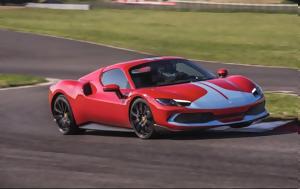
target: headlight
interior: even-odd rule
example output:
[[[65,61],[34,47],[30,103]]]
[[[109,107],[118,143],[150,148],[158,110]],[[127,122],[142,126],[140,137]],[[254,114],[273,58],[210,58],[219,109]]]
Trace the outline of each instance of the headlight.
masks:
[[[192,103],[190,101],[177,99],[169,99],[160,98],[156,99],[157,102],[163,105],[170,106],[188,106]]]
[[[252,89],[254,90],[251,91],[254,96],[257,97],[258,96],[263,97],[264,95],[262,90],[261,87],[260,87],[256,85],[256,87]]]

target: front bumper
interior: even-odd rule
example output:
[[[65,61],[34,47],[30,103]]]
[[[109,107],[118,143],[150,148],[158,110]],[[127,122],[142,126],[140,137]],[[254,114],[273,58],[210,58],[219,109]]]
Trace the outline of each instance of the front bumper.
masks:
[[[258,121],[256,120],[262,119],[268,116],[269,115],[267,111],[265,111],[257,115],[245,115],[243,119],[238,121],[224,122],[218,121],[220,120],[215,120],[209,121],[205,123],[180,123],[176,122],[171,119],[168,123],[172,125],[186,127],[193,127],[210,126],[219,126],[230,125],[242,123],[251,122]]]
[[[205,123],[193,123],[187,124],[172,122],[167,122],[169,123],[168,126],[160,125],[155,125],[157,126],[167,130],[174,131],[185,131],[199,129],[207,129],[224,126],[228,126],[237,127],[245,125],[249,125],[255,122],[258,122],[263,119],[269,116],[269,113],[266,111],[258,115],[253,116],[251,115],[246,115],[243,120],[230,122],[223,122],[216,120]]]
[[[240,107],[222,109],[206,110],[201,109],[197,110],[191,110],[186,108],[176,109],[155,109],[155,121],[159,127],[162,127],[174,131],[181,131],[199,129],[206,129],[223,126],[241,127],[249,125],[262,119],[269,115],[265,108],[265,102],[263,98],[261,100],[249,105]]]

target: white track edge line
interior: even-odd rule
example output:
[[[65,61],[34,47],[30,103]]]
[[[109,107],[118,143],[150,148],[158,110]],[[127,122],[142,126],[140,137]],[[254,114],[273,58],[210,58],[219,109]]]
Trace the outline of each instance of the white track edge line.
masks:
[[[273,93],[282,94],[295,96],[299,96],[299,94],[297,92],[293,91],[265,91],[265,93]]]
[[[34,88],[35,87],[46,86],[51,85],[59,81],[61,79],[51,78],[46,78],[47,82],[35,84],[33,85],[27,85],[14,87],[10,87],[0,88],[0,91],[4,91],[18,89]]]
[[[67,37],[57,36],[49,34],[34,33],[26,31],[17,31],[12,29],[6,28],[0,28],[3,30],[11,31],[21,33],[30,34],[34,35],[50,37],[59,39],[63,39],[73,41],[90,44],[106,47],[112,48],[120,50],[128,51],[129,52],[133,52],[146,55],[156,56],[158,56],[147,52],[132,49],[119,47],[102,43],[98,42],[87,41],[85,40],[75,39]],[[245,64],[229,62],[226,63],[217,61],[213,61],[197,59],[193,59],[187,58],[194,61],[195,61],[211,63],[218,64],[224,64],[242,66],[252,67],[267,68],[286,69],[297,70],[295,71],[300,71],[300,69],[295,68],[291,67],[278,66],[274,66],[251,64]]]

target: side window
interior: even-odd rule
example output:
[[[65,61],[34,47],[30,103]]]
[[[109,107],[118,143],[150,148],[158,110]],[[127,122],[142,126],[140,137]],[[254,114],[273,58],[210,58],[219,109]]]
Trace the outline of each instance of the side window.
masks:
[[[126,88],[130,88],[129,85],[128,81],[123,72],[119,69],[113,69],[103,73],[101,80],[102,84],[105,85],[112,84],[116,84],[122,89]]]

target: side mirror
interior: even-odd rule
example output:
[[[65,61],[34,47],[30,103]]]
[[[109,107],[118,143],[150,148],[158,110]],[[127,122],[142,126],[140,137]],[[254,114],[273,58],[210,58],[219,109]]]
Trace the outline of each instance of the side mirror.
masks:
[[[220,78],[224,78],[227,77],[228,73],[228,70],[224,68],[222,68],[218,70],[217,73]]]
[[[120,92],[120,89],[118,85],[114,84],[107,84],[109,85],[105,85],[103,88],[103,91],[106,92]]]
[[[118,85],[114,84],[110,84],[103,86],[103,91],[106,92],[115,92],[118,97],[118,98],[122,99],[126,98],[126,96],[122,94],[121,90],[120,92],[120,87]]]

